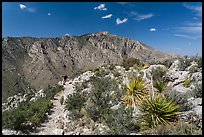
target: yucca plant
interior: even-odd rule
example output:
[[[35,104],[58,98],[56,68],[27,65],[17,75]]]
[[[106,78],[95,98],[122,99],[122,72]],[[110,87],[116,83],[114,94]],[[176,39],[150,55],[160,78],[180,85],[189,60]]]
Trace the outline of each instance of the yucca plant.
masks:
[[[176,119],[178,115],[179,114],[178,109],[180,106],[175,103],[174,99],[169,100],[164,96],[153,96],[155,97],[150,97],[145,99],[139,106],[141,113],[142,124],[150,128],[155,127],[160,124],[162,124],[166,125],[175,120],[177,120]]]
[[[140,65],[136,65],[136,63],[133,67],[139,70],[143,70],[148,68],[150,66],[148,64]]]
[[[146,89],[147,83],[146,85],[144,81],[141,77],[137,77],[135,78],[134,78],[126,89],[127,94],[122,98],[124,99],[122,99],[125,104],[129,107],[133,107],[137,105],[143,100],[145,96],[149,95],[149,92],[147,88]]]

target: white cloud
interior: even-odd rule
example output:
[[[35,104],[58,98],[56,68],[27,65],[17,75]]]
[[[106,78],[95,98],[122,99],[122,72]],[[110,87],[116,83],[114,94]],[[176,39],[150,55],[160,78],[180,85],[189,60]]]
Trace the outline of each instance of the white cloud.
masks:
[[[23,4],[19,4],[20,9],[24,9],[28,7],[27,6]]]
[[[134,11],[130,12],[130,15],[133,16],[133,19],[139,21],[140,21],[150,18],[154,17],[154,14],[151,13],[147,14],[140,14],[137,12]]]
[[[117,24],[121,24],[127,22],[127,21],[129,19],[125,18],[122,20],[121,21],[118,17],[116,20],[116,22]]]
[[[48,13],[48,16],[52,15],[50,14],[52,13]]]
[[[194,22],[192,23],[184,23],[185,26],[179,27],[177,27],[175,28],[177,32],[181,32],[191,34],[200,34],[198,35],[202,34],[202,22]]]
[[[198,18],[197,17],[193,17],[194,20],[198,20]]]
[[[151,13],[148,14],[140,14],[136,16],[138,17],[134,18],[134,19],[138,21],[144,20],[150,18],[151,18],[155,15]]]
[[[71,35],[66,33],[65,36],[69,36]]]
[[[157,30],[154,28],[152,28],[148,31],[153,32]]]
[[[101,17],[104,19],[113,17],[112,16],[112,14],[111,14]]]
[[[29,12],[31,13],[35,13],[36,11],[36,9],[34,8],[27,7],[27,6],[23,4],[19,4],[20,9],[24,9]]]
[[[191,10],[196,13],[197,16],[202,16],[202,5],[201,4],[199,5],[193,5],[189,3],[183,3],[183,6],[186,7],[186,8]],[[197,4],[197,3],[196,2],[196,4]]]
[[[174,36],[179,37],[181,37],[189,39],[193,39],[193,40],[203,37],[201,35],[197,36],[193,36],[182,34],[174,34]]]
[[[101,4],[93,9],[98,10],[96,9],[100,10],[107,10],[107,8],[105,8],[105,4]]]

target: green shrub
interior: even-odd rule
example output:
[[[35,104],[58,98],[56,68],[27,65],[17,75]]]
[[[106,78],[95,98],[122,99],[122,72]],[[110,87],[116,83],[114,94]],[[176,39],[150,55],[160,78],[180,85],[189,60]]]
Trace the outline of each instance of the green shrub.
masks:
[[[167,68],[171,68],[170,67],[174,61],[174,59],[166,59],[166,60],[158,62],[157,64],[160,64],[166,66]]]
[[[20,130],[21,128],[22,123],[26,120],[25,119],[24,115],[22,115],[22,112],[18,109],[14,109],[12,110],[3,112],[2,117],[2,127],[8,129]]]
[[[177,111],[180,106],[176,104],[176,103],[173,99],[169,100],[166,97],[162,96],[153,96],[155,97],[150,97],[144,100],[143,101],[139,106],[141,113],[141,124],[145,127],[153,128],[154,127],[158,126],[159,124],[163,124],[165,125],[170,123],[171,122],[175,121],[177,119],[178,111]]]
[[[22,125],[30,121],[31,122],[33,127],[36,127],[40,125],[46,118],[46,112],[47,114],[50,110],[50,109],[52,106],[51,98],[53,98],[56,93],[62,90],[62,86],[57,86],[46,90],[46,97],[42,98],[35,102],[28,102],[30,101],[23,102],[15,109],[3,112],[2,115],[2,127],[10,129],[19,130],[20,130],[24,131],[25,125]]]
[[[135,65],[139,66],[143,65],[140,61],[139,59],[131,57],[130,58],[128,57],[124,57],[123,59],[122,66],[126,69],[124,70],[129,70],[129,68],[134,66]]]
[[[166,71],[159,67],[155,69],[153,69],[151,75],[152,73],[153,80],[165,81],[166,76],[165,78],[166,75]]]
[[[104,121],[109,128],[111,130],[106,133],[113,135],[126,135],[130,133],[131,132],[138,132],[140,130],[140,126],[133,121],[132,115],[133,109],[131,108],[125,108],[125,106],[121,106],[119,109],[115,110],[110,110],[110,109],[105,113],[102,116],[103,121]]]
[[[157,127],[150,130],[144,131],[143,131],[142,135],[202,135],[202,129],[197,128],[195,124],[191,123],[188,123],[180,121],[180,122],[173,123],[169,125],[163,126],[165,125],[160,125]]]
[[[167,85],[167,80],[168,82],[166,75],[166,71],[159,67],[160,68],[153,69],[152,72],[153,86],[154,87],[158,90],[156,91],[161,94],[162,92],[162,95],[165,90]]]
[[[113,104],[115,104],[117,101],[117,104],[119,99],[120,101],[120,97],[117,96],[120,96],[116,93],[118,93],[118,85],[116,82],[116,81],[106,77],[92,77],[92,81],[91,82],[93,86],[92,85],[92,90],[87,96],[90,98],[87,98],[86,105],[84,108],[89,116],[93,121],[98,121],[105,112],[106,114],[107,109],[108,109],[111,107],[109,102],[110,102],[111,99]],[[114,94],[110,96],[110,93],[111,91],[115,91]],[[117,97],[115,98],[113,100],[113,97]]]
[[[84,104],[85,102],[85,97],[78,92],[68,95],[66,101],[65,100],[66,105],[66,109],[69,111],[73,110],[74,109],[80,110]]]
[[[189,93],[190,95],[191,96],[195,98],[202,98],[202,83],[200,82],[201,83],[196,82],[195,85],[195,89],[194,89]]]
[[[162,82],[158,80],[154,80],[156,81],[153,81],[153,86],[158,90],[156,91],[160,94],[163,94],[164,90],[165,92],[166,87],[166,83]]]
[[[74,119],[77,119],[82,117],[81,113],[80,112],[81,108],[83,107],[86,100],[85,101],[85,96],[87,96],[83,93],[84,94],[80,94],[80,92],[76,91],[78,92],[76,92],[72,94],[68,95],[65,101],[65,108],[72,113],[71,114],[70,116]]]
[[[186,78],[183,84],[185,88],[186,86],[186,88],[190,87],[191,81],[189,78]]]

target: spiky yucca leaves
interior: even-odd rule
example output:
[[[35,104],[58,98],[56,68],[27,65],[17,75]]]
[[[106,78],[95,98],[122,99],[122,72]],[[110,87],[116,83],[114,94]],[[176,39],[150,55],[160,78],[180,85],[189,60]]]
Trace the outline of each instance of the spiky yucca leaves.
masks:
[[[147,83],[146,85],[144,81],[141,77],[138,77],[134,78],[126,89],[127,94],[122,98],[124,99],[122,99],[125,104],[129,107],[133,107],[137,105],[148,95],[149,95],[149,92],[147,88],[146,89]]]
[[[178,109],[180,106],[175,103],[174,99],[168,99],[164,96],[153,96],[155,97],[150,97],[145,99],[139,106],[141,113],[142,124],[145,126],[150,127],[150,128],[155,127],[160,124],[164,124],[165,125],[169,124],[177,119],[178,113],[179,115]]]
[[[150,66],[148,64],[136,65],[136,63],[133,67],[139,70],[143,70],[148,68]]]

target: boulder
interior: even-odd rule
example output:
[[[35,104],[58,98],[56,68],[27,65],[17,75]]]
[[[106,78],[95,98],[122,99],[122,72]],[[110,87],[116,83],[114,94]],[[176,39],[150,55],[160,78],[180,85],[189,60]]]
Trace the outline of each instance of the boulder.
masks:
[[[192,64],[184,70],[188,71],[192,71],[197,70],[198,72],[199,68],[198,70],[198,66],[197,62],[194,61],[190,63]]]
[[[168,70],[169,71],[179,71],[179,70],[181,66],[181,62],[179,60],[175,60],[172,64]]]
[[[170,71],[166,73],[167,75],[167,77],[171,82],[168,83],[168,86],[174,86],[179,84],[185,81],[185,79],[189,77],[189,72],[187,71]]]
[[[198,82],[196,81],[202,81],[202,73],[200,72],[196,72],[191,75],[191,80]]]
[[[177,85],[172,88],[172,91],[175,91],[181,93],[186,93],[191,91],[191,89],[190,88],[186,88],[181,84],[179,85]]]

